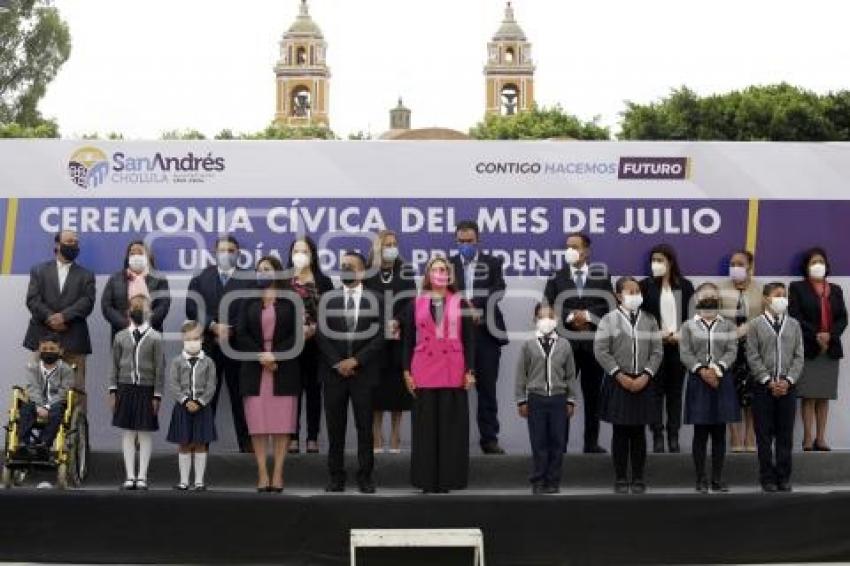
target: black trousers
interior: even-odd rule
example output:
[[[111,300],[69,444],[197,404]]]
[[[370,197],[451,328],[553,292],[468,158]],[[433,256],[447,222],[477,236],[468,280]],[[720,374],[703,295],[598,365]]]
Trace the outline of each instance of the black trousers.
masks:
[[[562,470],[564,437],[566,433],[567,414],[566,407],[567,400],[566,395],[545,396],[530,394],[528,398],[528,427],[533,459],[533,470],[529,480],[533,484],[543,484],[553,486],[560,486]]]
[[[297,428],[293,439],[298,440],[301,432],[302,398],[304,403],[306,417],[307,441],[317,441],[320,432],[321,414],[322,410],[321,383],[318,376],[318,350],[313,339],[306,344],[298,359],[301,373],[302,390],[299,395]]]
[[[345,460],[344,456],[349,403],[351,404],[357,433],[357,446],[358,464],[357,481],[371,480],[374,465],[372,423],[372,406],[371,399],[373,384],[360,380],[356,377],[341,379],[335,377],[327,379],[324,384],[324,403],[329,445],[328,458],[328,470],[331,481],[345,481]]]
[[[664,414],[666,408],[666,429],[669,434],[676,436],[681,428],[683,391],[686,369],[681,363],[678,345],[669,345],[665,344],[663,348],[663,359],[655,380],[655,391],[658,398],[656,405],[658,412],[656,422],[660,424],[650,426],[655,434],[663,431],[665,421]]]
[[[413,486],[428,491],[465,489],[468,482],[469,456],[469,421],[468,398],[466,390],[458,388],[446,388],[442,389],[417,389],[412,410],[412,428],[411,481]]]
[[[791,481],[793,433],[796,411],[796,393],[792,387],[787,395],[777,398],[772,395],[767,387],[757,383],[753,388],[753,400],[752,405],[759,463],[760,480],[762,484]]]
[[[212,402],[213,414],[217,413],[218,404],[222,387],[226,384],[230,400],[232,416],[236,438],[240,451],[244,452],[248,451],[251,445],[247,425],[245,419],[243,400],[240,387],[240,374],[241,362],[226,356],[217,348],[210,353],[216,367],[217,379],[216,390]]]
[[[692,445],[692,453],[697,479],[706,479],[705,467],[707,457],[708,441],[711,437],[712,471],[711,475],[712,481],[721,481],[726,451],[726,423],[710,425],[694,425],[694,433]]]
[[[47,447],[51,447],[58,432],[66,406],[66,403],[59,403],[52,406],[48,411],[48,418],[41,432],[39,442]],[[22,445],[28,445],[32,443],[32,432],[37,422],[37,405],[31,401],[22,405],[19,412],[20,425],[19,434],[19,440]]]
[[[631,462],[631,481],[643,480],[646,457],[646,434],[644,425],[618,425],[613,425],[612,452],[615,470],[616,481],[627,481],[629,464]]]
[[[598,445],[600,425],[599,412],[599,406],[602,380],[604,372],[596,360],[592,350],[592,345],[572,343],[576,370],[580,378],[583,401],[584,421],[584,448],[588,449]],[[563,451],[565,452],[568,439],[568,432],[565,436]],[[569,421],[567,417],[567,431],[569,431]]]
[[[477,421],[481,446],[497,442],[500,429],[498,417],[497,384],[501,353],[501,346],[480,326],[476,331],[476,351],[475,356],[476,388],[478,396],[477,407]]]

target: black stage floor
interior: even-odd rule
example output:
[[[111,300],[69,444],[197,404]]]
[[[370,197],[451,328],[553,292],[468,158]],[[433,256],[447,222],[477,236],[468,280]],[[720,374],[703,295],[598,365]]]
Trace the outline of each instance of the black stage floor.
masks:
[[[116,488],[120,470],[118,455],[96,455],[91,483],[84,489],[65,493],[24,487],[0,492],[0,561],[112,563],[203,563],[348,564],[351,528],[482,528],[488,565],[644,564],[691,564],[850,561],[850,486],[844,491],[850,472],[850,453],[795,454],[796,492],[791,494],[764,494],[757,492],[747,469],[756,464],[752,455],[731,455],[729,468],[730,494],[699,495],[692,492],[687,455],[664,455],[650,458],[650,492],[642,496],[618,496],[610,493],[610,459],[603,456],[570,456],[561,496],[531,496],[522,482],[528,462],[524,457],[473,457],[470,490],[448,495],[418,495],[405,485],[406,461],[405,455],[379,457],[379,492],[375,497],[357,494],[325,495],[319,489],[324,480],[324,458],[302,455],[288,462],[288,488],[282,495],[252,493],[250,458],[243,456],[218,456],[210,459],[211,492],[180,493],[169,490],[177,458],[160,456],[154,460],[151,492],[121,493]],[[414,564],[409,557],[373,554],[358,564]],[[445,555],[417,553],[420,563],[449,565]]]

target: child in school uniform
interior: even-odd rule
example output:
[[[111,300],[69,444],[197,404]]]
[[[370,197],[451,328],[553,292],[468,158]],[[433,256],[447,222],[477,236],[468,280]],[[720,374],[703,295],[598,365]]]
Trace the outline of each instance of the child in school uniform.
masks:
[[[520,352],[516,373],[515,392],[520,416],[527,419],[533,458],[533,470],[530,480],[534,494],[554,494],[560,491],[560,485],[567,421],[574,411],[575,400],[572,396],[570,384],[576,377],[574,358],[569,341],[556,333],[557,321],[554,308],[538,302],[534,312],[536,328],[535,336],[524,343]]]
[[[646,457],[646,426],[654,424],[658,417],[653,380],[663,358],[663,349],[658,325],[653,316],[641,310],[642,296],[637,280],[629,276],[618,279],[615,290],[619,306],[604,316],[599,323],[594,343],[594,355],[605,373],[602,384],[600,410],[600,419],[613,424],[612,452],[615,470],[615,493],[641,494],[645,492],[644,470]],[[631,462],[631,480],[627,474]]]
[[[726,424],[741,421],[741,409],[738,399],[734,374],[730,371],[737,357],[737,328],[734,322],[720,315],[720,289],[712,283],[704,283],[696,289],[695,316],[681,327],[679,344],[681,361],[688,372],[685,405],[685,423],[694,425],[692,453],[696,474],[696,490],[701,493],[709,493],[709,484],[705,469],[709,436],[711,440],[712,463],[711,468],[711,492],[727,492],[728,488],[722,479],[726,448]]]
[[[59,429],[66,408],[68,391],[73,387],[75,374],[74,368],[61,360],[62,352],[59,337],[53,333],[46,333],[40,338],[38,347],[39,361],[28,363],[26,370],[27,382],[25,388],[28,399],[20,408],[19,419],[19,441],[22,446],[34,445],[32,431],[39,419],[46,419],[45,424],[37,443],[47,449],[52,446]]]
[[[788,306],[787,291],[783,283],[776,282],[765,285],[763,289],[764,313],[751,321],[747,334],[747,358],[753,382],[753,410],[759,465],[760,484],[765,492],[791,492],[791,459],[796,408],[795,384],[801,376],[804,365],[804,351],[802,331],[799,322],[786,314]]]
[[[134,295],[129,302],[130,326],[116,334],[113,342],[112,355],[113,359],[109,382],[109,397],[113,414],[112,425],[122,429],[122,448],[127,478],[121,487],[126,490],[144,490],[148,489],[147,472],[152,450],[152,432],[158,430],[158,414],[164,382],[164,361],[161,334],[149,326],[150,302],[146,295]],[[135,456],[137,441],[139,449],[138,473],[136,473]]]
[[[177,490],[184,491],[189,489],[189,478],[194,459],[194,490],[203,492],[206,488],[204,478],[209,443],[217,439],[214,421],[214,415],[210,404],[215,394],[217,379],[215,364],[202,350],[203,327],[196,321],[186,321],[182,327],[183,351],[173,359],[169,367],[168,378],[168,388],[175,398],[167,439],[168,441],[179,445],[178,452],[179,482],[173,487]]]

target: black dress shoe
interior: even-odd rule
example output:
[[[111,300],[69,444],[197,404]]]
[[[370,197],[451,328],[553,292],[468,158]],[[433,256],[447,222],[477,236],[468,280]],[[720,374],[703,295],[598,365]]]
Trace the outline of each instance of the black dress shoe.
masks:
[[[337,493],[345,491],[345,483],[342,481],[331,481],[325,488],[325,492],[332,493]]]
[[[696,485],[696,491],[700,493],[706,494],[709,492],[709,488],[708,481],[703,478],[697,480]]]
[[[539,495],[543,493],[544,488],[543,484],[539,483],[535,483],[533,484],[532,485],[532,493],[535,495]]]
[[[711,485],[711,491],[717,493],[729,493],[729,488],[727,484],[721,480],[712,480]]]
[[[481,444],[482,453],[490,455],[504,455],[505,453],[504,449],[496,442]]]
[[[631,493],[638,495],[644,494],[646,491],[646,484],[641,480],[634,480],[631,485]]]
[[[653,433],[653,453],[664,453],[665,451],[664,437],[662,433]]]
[[[792,487],[790,483],[786,481],[787,482],[779,482],[777,486],[778,491],[780,492],[784,492],[788,493],[793,491]]]
[[[604,454],[608,452],[605,449],[598,445],[592,446],[586,446],[583,451],[584,453],[589,454]]]
[[[371,480],[363,480],[358,483],[358,488],[360,493],[365,494],[373,494],[377,491],[374,482]]]
[[[542,489],[541,493],[547,495],[557,494],[561,492],[559,486],[555,485],[547,485],[542,488]]]
[[[766,493],[774,493],[778,491],[778,487],[776,483],[770,482],[763,482],[762,485],[762,490]]]
[[[629,485],[628,481],[624,480],[616,480],[614,488],[614,492],[617,494],[629,494]]]
[[[670,453],[680,453],[680,446],[679,441],[678,434],[668,434],[668,448]]]

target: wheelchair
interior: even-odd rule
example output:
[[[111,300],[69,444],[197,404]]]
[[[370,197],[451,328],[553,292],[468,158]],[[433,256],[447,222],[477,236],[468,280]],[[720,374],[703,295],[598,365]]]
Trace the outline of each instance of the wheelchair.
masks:
[[[2,469],[2,486],[8,488],[21,485],[30,472],[38,470],[56,471],[56,488],[80,487],[86,479],[90,454],[88,421],[81,400],[86,394],[82,391],[73,388],[68,392],[65,407],[55,440],[51,446],[47,447],[39,445],[38,439],[46,422],[39,419],[32,431],[34,443],[30,445],[20,442],[20,409],[29,401],[25,389],[15,385],[9,410],[9,421],[5,428],[5,439],[4,462]]]

